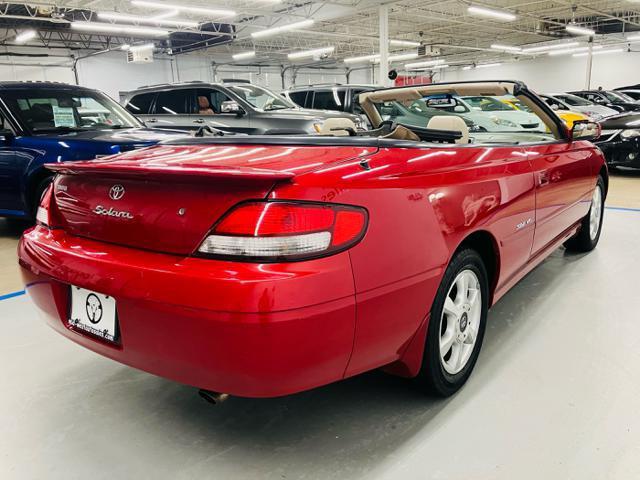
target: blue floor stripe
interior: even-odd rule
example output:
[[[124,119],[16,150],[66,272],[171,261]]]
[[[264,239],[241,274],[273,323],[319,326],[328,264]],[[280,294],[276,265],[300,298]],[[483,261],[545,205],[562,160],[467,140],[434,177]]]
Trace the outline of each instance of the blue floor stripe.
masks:
[[[18,291],[2,295],[0,295],[0,301],[16,297],[23,295],[26,293],[25,290],[20,290],[22,291]]]
[[[611,210],[625,211],[640,212],[640,208],[619,207],[611,206],[607,206],[604,208]]]

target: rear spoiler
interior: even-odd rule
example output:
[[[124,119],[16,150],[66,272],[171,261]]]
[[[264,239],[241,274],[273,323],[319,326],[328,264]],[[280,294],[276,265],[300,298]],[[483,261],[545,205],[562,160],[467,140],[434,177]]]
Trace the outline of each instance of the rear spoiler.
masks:
[[[154,177],[164,177],[171,176],[175,178],[189,177],[193,179],[210,179],[215,178],[220,179],[259,180],[273,181],[288,180],[295,176],[294,172],[262,169],[247,167],[217,167],[213,166],[199,167],[162,166],[142,165],[136,163],[81,161],[64,163],[46,164],[46,168],[57,173],[69,175],[87,174],[106,175],[115,175],[121,177],[137,177],[141,176]]]

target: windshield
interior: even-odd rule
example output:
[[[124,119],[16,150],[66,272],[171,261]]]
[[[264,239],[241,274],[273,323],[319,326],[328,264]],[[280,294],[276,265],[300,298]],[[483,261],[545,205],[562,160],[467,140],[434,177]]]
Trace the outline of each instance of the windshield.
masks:
[[[529,107],[514,97],[512,98],[504,98],[503,102],[513,107],[514,109],[531,113],[532,111]]]
[[[606,91],[602,92],[608,99],[614,103],[627,102],[635,102],[635,100],[627,95],[623,93],[611,91]]]
[[[593,105],[593,102],[587,100],[575,95],[571,94],[564,94],[560,95],[553,95],[569,105],[574,106],[589,106]]]
[[[266,111],[285,109],[298,108],[295,104],[285,98],[258,86],[248,85],[236,86],[227,87],[232,91],[254,107],[261,110]]]
[[[114,101],[102,93],[86,90],[77,91],[71,90],[36,89],[7,91],[3,94],[3,98],[11,110],[18,118],[28,131],[35,133],[46,133],[82,131],[142,127],[141,123]]]
[[[484,96],[475,96],[473,97],[462,97],[468,104],[470,104],[473,109],[480,110],[485,112],[500,111],[509,111],[514,110],[514,108],[495,98]]]

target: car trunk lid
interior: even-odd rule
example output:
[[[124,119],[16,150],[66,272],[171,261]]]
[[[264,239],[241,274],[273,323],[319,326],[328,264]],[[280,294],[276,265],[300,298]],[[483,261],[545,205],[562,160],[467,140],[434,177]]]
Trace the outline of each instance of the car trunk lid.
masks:
[[[111,243],[160,252],[188,255],[195,251],[212,226],[226,211],[239,202],[265,198],[277,182],[291,181],[296,175],[372,152],[373,148],[335,146],[178,145],[163,145],[93,161],[59,163],[47,167],[59,174],[54,185],[55,210],[63,228],[72,234]]]

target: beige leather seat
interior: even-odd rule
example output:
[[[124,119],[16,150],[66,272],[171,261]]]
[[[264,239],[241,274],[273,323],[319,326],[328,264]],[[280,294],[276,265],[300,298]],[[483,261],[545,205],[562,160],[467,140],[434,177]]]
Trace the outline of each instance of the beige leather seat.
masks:
[[[330,118],[325,120],[319,133],[322,135],[343,136],[350,136],[349,130],[356,131],[356,127],[355,123],[351,120],[347,118]]]
[[[456,143],[463,144],[469,144],[469,130],[464,120],[460,117],[452,115],[448,116],[440,115],[431,118],[428,123],[427,128],[433,129],[454,131],[462,133],[462,137],[456,141]]]

